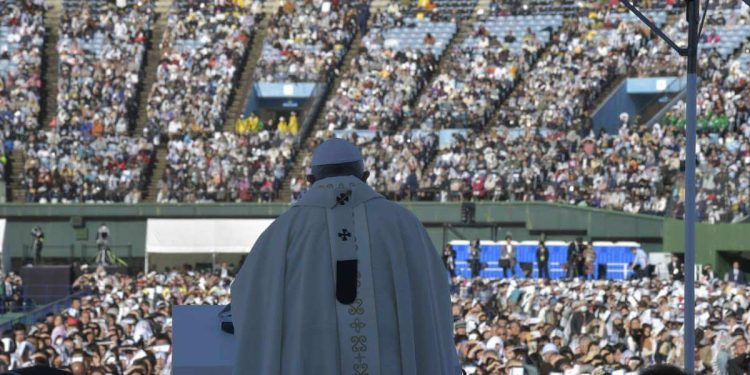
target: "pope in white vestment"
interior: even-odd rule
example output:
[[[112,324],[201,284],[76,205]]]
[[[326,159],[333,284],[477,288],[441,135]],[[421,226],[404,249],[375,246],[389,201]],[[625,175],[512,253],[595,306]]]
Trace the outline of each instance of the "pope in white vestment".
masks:
[[[447,274],[431,241],[422,225],[410,211],[387,200],[363,182],[367,177],[359,150],[348,142],[334,138],[323,143],[313,152],[311,187],[290,209],[271,224],[254,245],[232,286],[232,319],[238,344],[234,374],[291,375],[394,375],[398,374],[453,375],[461,373],[453,340],[451,307]]]

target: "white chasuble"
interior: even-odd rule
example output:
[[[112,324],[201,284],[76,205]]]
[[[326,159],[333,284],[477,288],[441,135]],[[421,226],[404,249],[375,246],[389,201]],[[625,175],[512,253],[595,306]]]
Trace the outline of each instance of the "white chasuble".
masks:
[[[455,375],[461,373],[453,341],[451,307],[447,274],[425,230],[413,214],[401,206],[388,201],[360,180],[348,176],[322,179],[313,185],[292,208],[278,218],[260,237],[247,257],[232,287],[232,318],[238,345],[234,374],[321,375]]]

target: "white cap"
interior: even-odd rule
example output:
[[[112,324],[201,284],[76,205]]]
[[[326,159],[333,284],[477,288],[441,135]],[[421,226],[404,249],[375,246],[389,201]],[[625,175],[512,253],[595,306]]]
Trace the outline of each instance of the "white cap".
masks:
[[[558,353],[559,351],[556,345],[551,343],[548,343],[544,345],[541,351],[541,355],[543,355],[549,353]]]
[[[358,148],[352,144],[340,138],[331,138],[316,147],[313,153],[311,166],[316,166],[347,163],[361,161],[362,161],[362,157]]]

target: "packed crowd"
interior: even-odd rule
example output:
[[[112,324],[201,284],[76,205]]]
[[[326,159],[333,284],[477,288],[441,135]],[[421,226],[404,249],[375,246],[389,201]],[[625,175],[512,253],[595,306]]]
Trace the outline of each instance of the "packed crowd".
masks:
[[[130,374],[135,375],[172,374],[172,309],[174,305],[191,304],[207,304],[212,305],[229,303],[229,289],[232,269],[225,264],[213,272],[197,271],[188,266],[182,271],[168,269],[164,272],[139,273],[136,277],[121,275],[108,275],[100,268],[93,272],[83,274],[74,282],[74,289],[84,291],[83,296],[72,298],[70,307],[57,314],[49,314],[31,325],[16,324],[12,329],[2,333],[0,352],[0,372],[38,365],[44,365],[67,370],[76,375]]]
[[[678,280],[594,281],[568,280],[542,281],[511,279],[496,280],[455,278],[453,286],[453,307],[455,342],[464,369],[470,374],[506,374],[515,368],[531,373],[545,374],[573,370],[579,374],[610,374],[615,371],[636,372],[656,364],[669,364],[682,367],[684,339],[683,292],[682,282]],[[744,285],[715,279],[712,272],[704,272],[696,283],[696,374],[743,374],[748,367],[750,356],[747,345],[750,317],[747,312],[748,288]]]
[[[128,136],[135,112],[135,97],[142,73],[145,50],[153,20],[153,3],[139,2],[120,7],[112,3],[96,3],[80,7],[64,7],[57,51],[60,55],[58,82],[57,113],[47,129],[37,131],[26,138],[24,167],[19,177],[28,202],[53,203],[94,202],[115,202],[138,203],[146,183],[146,176],[153,153],[153,147],[141,139]]]
[[[491,0],[488,8],[490,15],[516,15],[547,14],[552,13],[557,14],[578,15],[585,14],[592,10],[607,9],[617,10],[623,13],[627,9],[621,4],[619,0],[592,0],[584,2],[572,0]],[[637,0],[631,2],[641,9],[653,9],[673,11],[680,10],[684,3],[677,0]],[[742,0],[718,0],[710,2],[712,8],[735,8],[742,5]]]
[[[121,8],[112,3],[94,3],[89,6],[77,7],[64,7],[57,50],[60,60],[58,72],[58,113],[52,125],[63,135],[77,129],[96,137],[104,135],[125,134],[130,130],[135,114],[135,100],[142,74],[146,48],[154,18],[153,4],[147,1]]]
[[[134,138],[123,135],[107,135],[95,136],[82,130],[71,130],[67,135],[53,129],[39,132],[26,143],[26,156],[20,181],[26,195],[24,199],[28,202],[51,203],[108,203],[112,202],[139,203],[147,185],[147,172],[155,155],[154,146],[143,138]]]
[[[402,117],[411,115],[412,111],[411,104],[437,67],[438,59],[428,48],[418,49],[398,49],[388,45],[384,34],[388,29],[404,24],[405,18],[401,9],[395,3],[386,9],[377,11],[370,23],[371,29],[362,39],[362,49],[347,68],[340,85],[324,109],[325,122],[328,130],[347,129],[394,130],[399,123]]]
[[[6,154],[10,153],[17,142],[23,142],[38,129],[39,125],[42,54],[42,48],[44,41],[44,32],[43,17],[45,6],[43,1],[7,1],[0,10],[0,139],[0,178],[5,178]]]
[[[597,137],[583,137],[574,131],[526,129],[521,130],[502,128],[464,137],[456,133],[450,148],[439,155],[430,176],[429,186],[434,190],[432,198],[442,200],[457,199],[489,199],[495,201],[537,201],[560,202],[641,213],[662,215],[666,212],[669,194],[664,188],[679,170],[679,137],[675,128],[661,129],[657,127],[650,129],[642,126],[637,128],[623,129],[619,134],[611,136],[604,133]]]
[[[313,137],[320,140],[340,130],[369,130],[360,135],[345,135],[362,147],[372,186],[394,199],[451,200],[455,199],[540,200],[655,214],[682,215],[681,155],[684,102],[678,103],[656,127],[646,129],[638,118],[621,117],[622,127],[617,134],[592,133],[588,119],[592,104],[615,78],[626,74],[643,76],[683,74],[683,64],[635,18],[614,11],[612,2],[594,2],[578,15],[566,18],[560,30],[520,27],[496,36],[486,22],[492,20],[482,13],[466,41],[448,50],[447,69],[436,73],[440,52],[429,32],[421,45],[398,46],[390,31],[416,29],[431,21],[410,18],[412,8],[395,2],[370,17],[367,2],[344,3],[284,1],[270,20],[262,56],[254,73],[257,81],[277,82],[330,80],[355,33],[362,33],[361,49],[346,69],[340,86],[323,109],[324,128]],[[146,186],[154,149],[165,137],[169,139],[166,171],[158,187],[158,202],[258,201],[276,199],[297,150],[298,118],[260,119],[256,114],[238,119],[233,133],[224,131],[227,105],[263,3],[174,3],[161,44],[163,53],[148,101],[148,122],[142,137],[131,137],[135,99],[153,18],[152,2],[129,2],[122,8],[108,2],[64,10],[61,26],[58,112],[48,131],[37,131],[39,59],[43,8],[25,0],[3,9],[0,35],[31,47],[0,52],[0,73],[5,59],[26,80],[0,75],[0,116],[7,149],[23,143],[27,155],[20,179],[29,202],[138,202]],[[704,70],[700,96],[699,217],[710,222],[731,220],[748,215],[747,164],[750,106],[745,63],[708,49],[700,55]],[[717,28],[749,23],[747,13],[732,11],[709,16],[704,40],[710,44],[720,39]],[[684,40],[686,21],[681,17],[665,26],[669,34]],[[438,150],[438,132],[442,129],[457,129],[448,148]],[[294,176],[291,187],[294,200],[307,188],[304,176]],[[513,13],[514,1],[502,5],[492,2],[489,15]],[[658,24],[666,21],[665,12],[650,12]],[[656,1],[643,7],[663,8]],[[18,110],[19,99],[28,105]]]
[[[150,90],[147,109],[148,117],[143,136],[152,140],[158,145],[162,136],[180,137],[184,134],[198,135],[223,130],[229,99],[236,81],[238,68],[245,58],[249,42],[256,24],[256,16],[250,11],[254,8],[240,7],[231,2],[212,3],[206,2],[182,4],[175,2],[173,11],[169,14],[161,45],[162,56],[157,69],[156,81]]]
[[[269,23],[264,43],[263,52],[257,64],[254,74],[255,82],[312,82],[329,80],[332,76],[355,34],[358,22],[366,22],[369,5],[367,1],[357,2],[328,2],[320,1],[298,2],[288,0],[283,2]]]
[[[666,278],[645,278],[629,281],[565,279],[545,280],[510,278],[497,279],[452,277],[451,296],[455,344],[463,369],[469,374],[510,374],[512,369],[524,369],[526,373],[546,374],[574,370],[579,374],[610,374],[617,370],[638,371],[656,364],[683,365],[684,330],[682,274],[681,264],[675,261]],[[68,370],[75,374],[170,374],[172,369],[172,310],[175,305],[190,304],[224,305],[230,302],[230,287],[235,267],[223,264],[213,272],[195,271],[188,265],[181,271],[167,269],[163,272],[140,273],[136,276],[109,275],[101,268],[81,276],[74,282],[74,290],[87,292],[71,299],[70,307],[57,314],[48,314],[29,326],[18,324],[2,334],[0,352],[0,372],[42,364]],[[750,324],[748,288],[735,273],[742,272],[736,263],[723,279],[718,279],[709,266],[704,267],[696,283],[696,371],[700,374],[740,374],[750,363],[747,341]],[[8,276],[0,290],[14,290],[13,278]]]
[[[226,132],[216,132],[206,136],[184,136],[170,140],[168,145],[167,166],[158,187],[157,202],[182,202],[187,203],[269,201],[276,198],[282,182],[290,166],[295,146],[292,136],[276,130],[281,126],[285,126],[286,121],[282,117],[276,125],[276,129],[264,127],[255,132],[236,133]]]
[[[700,88],[698,96],[698,125],[699,131],[697,155],[696,176],[699,182],[698,189],[698,215],[700,219],[710,222],[730,221],[748,215],[750,176],[748,169],[750,162],[750,101],[747,96],[750,92],[747,72],[735,61],[726,66],[718,67],[710,72],[710,76]],[[685,125],[684,115],[685,102],[681,100],[664,119],[666,123],[672,123],[682,130]],[[684,213],[684,188],[681,184],[675,191],[677,203],[674,214],[680,218]]]
[[[748,69],[750,65],[750,50],[746,46],[728,61],[724,61],[713,54],[705,63],[697,98],[698,140],[696,175],[699,181],[697,203],[698,216],[702,221],[715,222],[728,221],[747,216],[749,212],[750,197],[748,193],[750,185],[750,174],[747,167],[750,163],[750,89]],[[750,14],[746,12],[728,12],[714,15],[706,23],[710,25],[721,25],[729,27],[744,24],[750,24]],[[679,100],[663,118],[663,122],[681,129],[685,128],[685,100]],[[681,180],[674,190],[675,207],[673,214],[680,218],[684,213],[684,184]]]
[[[474,35],[484,39],[470,48],[456,48],[452,74],[441,73],[419,101],[416,113],[423,115],[423,128],[456,127],[469,129],[454,134],[450,147],[440,152],[431,171],[422,171],[418,166],[430,165],[430,158],[425,162],[397,163],[402,149],[377,148],[378,163],[371,163],[373,176],[382,175],[387,178],[375,187],[390,197],[447,201],[454,199],[541,200],[659,215],[682,214],[680,182],[684,143],[680,118],[667,116],[666,124],[647,129],[638,118],[631,119],[626,114],[621,116],[622,127],[617,134],[592,133],[589,123],[583,121],[591,104],[612,77],[626,73],[640,75],[681,74],[683,67],[672,58],[664,43],[654,38],[633,19],[602,11],[591,11],[588,16],[568,21],[550,47],[553,51],[529,72],[524,84],[498,112],[497,127],[485,127],[486,113],[482,110],[499,90],[459,81],[464,77],[483,77],[484,67],[489,66],[486,55],[476,54],[474,60],[467,59],[484,45],[512,41],[516,37],[510,33],[500,40],[482,34],[482,28],[475,29]],[[703,186],[698,198],[700,220],[712,222],[727,221],[747,215],[747,175],[743,166],[746,149],[746,123],[750,104],[746,100],[746,72],[737,60],[727,66],[717,53],[708,50],[701,58],[708,84],[703,84],[700,106],[719,105],[727,108],[708,110],[710,117],[703,123],[729,123],[726,112],[731,116],[734,132],[701,136],[701,160],[706,160],[699,172]],[[723,19],[720,14],[712,17],[707,25],[745,22],[742,16]],[[422,149],[423,143],[413,143],[409,155],[434,155],[434,149]],[[679,34],[686,26],[683,19],[666,27]],[[413,118],[406,118],[400,134],[411,134]],[[627,61],[636,61],[634,71],[629,71]],[[664,14],[651,14],[663,22]],[[397,134],[394,139],[410,139]],[[675,108],[676,113],[684,112],[684,108]],[[575,69],[561,70],[564,65]],[[391,137],[378,135],[377,140]],[[392,173],[400,164],[402,169]],[[415,190],[417,194],[403,194]]]
[[[525,74],[524,82],[510,97],[499,110],[497,116],[499,125],[559,129],[573,129],[583,127],[582,120],[588,116],[591,107],[602,92],[617,76],[622,76],[627,73],[633,59],[651,41],[650,32],[639,20],[624,21],[618,16],[600,11],[592,13],[589,17],[566,20],[560,30],[554,36],[547,53],[536,64],[533,70]]]
[[[423,128],[467,128],[480,129],[485,126],[496,106],[509,95],[517,78],[531,67],[541,49],[542,45],[535,32],[529,27],[518,38],[511,29],[504,35],[494,35],[482,24],[477,24],[468,40],[461,45],[454,48],[448,60],[448,66],[442,70],[429,88],[420,97],[417,104],[415,116],[421,120]],[[516,42],[517,38],[523,41],[521,49],[513,48],[510,44]]]

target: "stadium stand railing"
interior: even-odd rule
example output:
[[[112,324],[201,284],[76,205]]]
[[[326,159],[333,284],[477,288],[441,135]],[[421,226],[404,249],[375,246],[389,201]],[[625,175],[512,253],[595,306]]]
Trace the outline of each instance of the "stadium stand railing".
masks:
[[[85,289],[73,293],[69,296],[43,306],[29,306],[26,312],[23,316],[9,320],[4,323],[0,324],[0,332],[12,330],[13,326],[19,323],[23,324],[28,327],[36,323],[38,320],[43,319],[49,314],[57,314],[69,307],[73,299],[93,294],[93,289]]]

